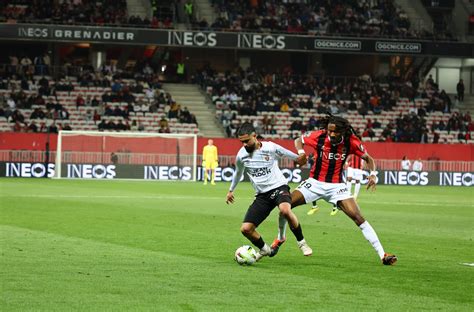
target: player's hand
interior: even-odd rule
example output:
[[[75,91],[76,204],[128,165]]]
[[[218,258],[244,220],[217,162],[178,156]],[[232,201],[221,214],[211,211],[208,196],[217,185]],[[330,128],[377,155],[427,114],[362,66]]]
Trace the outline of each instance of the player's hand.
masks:
[[[234,197],[233,192],[230,192],[230,190],[227,194],[226,198],[226,202],[227,204],[231,204],[234,203]]]
[[[204,159],[202,162],[202,167],[205,167],[206,165],[206,163]]]
[[[307,158],[306,154],[300,154],[296,160],[296,162],[300,167],[305,165],[307,162]]]
[[[376,189],[376,176],[372,175],[371,175],[369,176],[368,177],[367,190],[368,190],[372,189],[370,190],[375,191]]]

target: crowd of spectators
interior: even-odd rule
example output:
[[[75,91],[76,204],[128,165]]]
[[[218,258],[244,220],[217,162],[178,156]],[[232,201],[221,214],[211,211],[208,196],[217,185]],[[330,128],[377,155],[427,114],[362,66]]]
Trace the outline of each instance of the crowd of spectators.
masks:
[[[215,21],[195,20],[193,1],[164,1],[150,0],[152,14],[152,18],[128,15],[126,0],[65,0],[61,1],[49,0],[14,0],[0,3],[0,21],[63,24],[105,25],[113,26],[128,25],[135,27],[173,28],[176,17],[176,7],[181,6],[195,28],[210,30],[267,32],[304,33],[323,35],[373,36],[400,38],[431,38],[435,35],[419,27],[412,27],[407,14],[395,5],[393,0],[321,0],[309,1],[303,0],[287,1],[283,0],[267,1],[237,1],[211,0],[218,16]]]
[[[126,23],[127,19],[126,0],[82,0],[60,1],[48,0],[34,1],[15,0],[3,5],[2,12],[3,19],[14,20],[23,22],[34,21],[39,21],[55,23],[82,24],[121,24]]]
[[[316,109],[319,113],[329,111],[334,114],[343,113],[349,110],[358,110],[361,115],[366,116],[369,110],[378,115],[382,110],[390,110],[400,97],[414,98],[418,95],[411,82],[401,81],[394,77],[387,76],[380,79],[372,79],[368,75],[344,81],[337,81],[332,79],[310,75],[303,75],[293,74],[290,69],[279,72],[270,72],[263,69],[247,69],[237,68],[233,71],[228,71],[224,73],[218,73],[209,66],[196,73],[194,80],[204,88],[211,88],[211,94],[215,99],[219,99],[227,102],[231,110],[236,110],[242,115],[256,115],[257,111],[291,112],[292,116],[296,117],[298,108]],[[319,99],[319,102],[298,100],[291,96],[295,94],[306,95],[314,99]],[[441,104],[435,101],[431,110],[441,110]],[[238,105],[237,99],[242,99],[242,104]]]
[[[377,36],[401,38],[410,38],[425,37],[433,35],[425,31],[412,27],[407,14],[401,9],[395,6],[394,0],[328,0],[306,1],[302,0],[288,1],[281,0],[271,1],[235,1],[213,0],[212,2],[218,17],[210,26],[206,22],[200,21],[194,26],[208,29],[239,31],[243,30],[256,31],[294,33],[307,33],[321,35]]]
[[[12,55],[9,56],[9,65],[6,70],[6,74],[11,75],[19,75],[25,77],[31,77],[35,75],[48,75],[51,64],[51,59],[49,53],[44,53],[37,54],[34,58],[32,58],[25,54],[20,55],[22,56]]]
[[[96,70],[89,64],[80,67],[76,76],[59,76],[52,78],[42,75],[36,76],[35,64],[24,65],[20,62],[11,64],[0,74],[0,90],[9,90],[0,96],[0,117],[4,117],[9,122],[14,124],[13,131],[38,132],[57,132],[57,130],[72,130],[68,122],[71,114],[58,98],[58,92],[65,91],[69,93],[75,90],[75,86],[84,87],[100,87],[106,90],[101,96],[79,93],[75,99],[75,111],[85,112],[80,116],[83,120],[92,121],[96,124],[99,130],[130,130],[143,131],[144,127],[139,120],[130,121],[130,116],[146,116],[150,113],[163,112],[166,120],[175,119],[180,123],[197,124],[196,117],[186,107],[182,108],[169,93],[164,92],[158,76],[153,68],[146,62],[141,63],[129,70],[119,70],[109,61]],[[31,116],[24,116],[20,110],[31,110]],[[49,72],[51,67],[43,64],[42,71]],[[46,124],[46,120],[53,120],[53,128]],[[169,127],[165,127],[159,132],[170,132]],[[118,117],[120,118],[103,120],[103,117]],[[63,72],[69,72],[67,67]],[[160,120],[160,126],[165,123]],[[25,122],[29,119],[30,123]]]
[[[68,130],[72,130],[68,122],[70,114],[68,110],[54,96],[50,96],[51,93],[55,94],[55,85],[51,86],[48,80],[43,77],[35,82],[24,79],[19,80],[0,80],[0,90],[8,90],[11,92],[7,95],[0,95],[0,115],[7,119],[8,122],[13,123],[13,131],[18,132],[56,132],[61,129]],[[33,109],[29,118],[31,123],[27,123],[25,117],[21,111],[23,109]],[[50,125],[46,124],[46,119],[55,121]],[[29,91],[33,89],[37,92],[27,94],[25,91]]]
[[[172,15],[166,14],[159,14],[158,7],[152,5],[153,15],[151,20],[146,17],[128,15],[126,0],[65,0],[61,1],[51,0],[13,0],[0,2],[0,21],[15,22],[28,22],[46,24],[73,24],[96,25],[106,25],[110,26],[129,25],[135,27],[168,28],[173,28],[173,22]]]
[[[411,112],[405,115],[400,114],[396,119],[390,122],[384,127],[375,119],[368,118],[366,126],[361,135],[364,138],[369,138],[373,141],[386,142],[430,143],[445,143],[440,140],[440,131],[454,132],[458,133],[456,140],[460,143],[466,143],[471,139],[470,132],[474,130],[474,126],[469,112],[462,114],[455,111],[448,120],[447,126],[442,120],[433,122],[431,126],[428,126],[424,115]],[[377,137],[375,129],[382,129],[381,135]]]
[[[280,112],[287,113],[289,117],[300,117],[300,109],[311,109],[318,114],[330,113],[335,115],[355,112],[368,121],[365,128],[357,129],[363,137],[369,137],[374,140],[402,142],[428,142],[428,134],[441,130],[469,132],[474,130],[469,114],[463,115],[455,112],[450,120],[450,127],[429,129],[426,123],[426,116],[433,112],[450,113],[453,105],[449,96],[433,80],[430,75],[424,83],[416,79],[405,81],[389,76],[374,79],[366,75],[339,83],[333,79],[308,75],[295,75],[289,69],[274,73],[263,70],[238,68],[219,74],[208,65],[194,76],[195,81],[208,91],[215,103],[222,103],[218,109],[222,111],[220,118],[228,136],[234,136],[236,125],[232,122],[239,116],[255,116],[263,112]],[[379,138],[373,130],[382,126],[376,118],[384,112],[392,112],[401,98],[407,98],[412,104],[407,115],[401,115],[389,123],[383,130]],[[311,117],[306,120],[293,120],[289,130],[305,131],[314,129],[319,126],[317,118]],[[276,123],[275,117],[266,117],[262,120],[255,120],[254,125],[264,134],[276,134],[274,127]],[[421,98],[423,101],[414,101]]]
[[[271,72],[264,69],[249,68],[245,70],[239,67],[219,74],[212,66],[207,65],[193,76],[193,80],[209,93],[215,103],[220,103],[220,119],[229,137],[235,135],[237,116],[256,116],[264,112],[277,112],[293,118],[287,130],[300,132],[319,128],[318,117],[304,115],[301,109],[310,110],[319,114],[356,114],[367,121],[366,125],[357,129],[361,136],[375,141],[416,142],[440,143],[439,131],[454,132],[459,141],[468,141],[474,128],[469,113],[463,114],[451,109],[457,105],[436,83],[430,75],[423,82],[415,78],[409,81],[390,76],[374,78],[367,75],[340,80],[322,76],[294,74],[290,68]],[[106,62],[96,71],[89,63],[73,70],[71,63],[64,63],[62,73],[75,72],[75,76],[55,75],[53,79],[45,75],[51,71],[47,53],[40,53],[35,58],[10,56],[11,63],[0,74],[0,89],[10,92],[0,92],[0,115],[13,125],[14,131],[44,132],[71,129],[70,121],[71,111],[81,113],[81,119],[94,122],[98,130],[128,130],[141,131],[146,127],[132,116],[144,116],[159,112],[165,116],[157,122],[160,132],[170,132],[168,121],[173,119],[180,123],[197,124],[196,117],[185,107],[176,102],[170,94],[163,91],[157,68],[146,61],[137,63],[135,67],[125,70],[117,69],[114,63]],[[261,134],[277,134],[275,115],[265,114],[263,119],[251,118]],[[381,123],[379,118],[394,110],[402,97],[411,103],[407,114],[399,114],[387,123]],[[74,106],[62,104],[57,93],[68,94],[74,91]],[[427,118],[431,113],[452,114],[449,120],[437,120],[427,123]],[[76,86],[91,88],[98,87],[105,91],[100,94],[81,93],[75,90]],[[28,115],[24,115],[24,110],[28,110]]]
[[[151,17],[128,14],[126,0],[13,0],[0,2],[0,21],[26,23],[125,26],[155,28],[174,28],[175,22],[185,22],[178,19],[177,11],[183,10],[186,21],[190,22],[194,28],[210,30],[266,32],[291,33],[321,35],[339,35],[343,36],[404,38],[453,39],[444,18],[433,18],[439,27],[434,30],[427,30],[416,23],[411,23],[405,11],[396,6],[394,0],[298,0],[288,1],[284,0],[264,1],[251,0],[245,1],[211,0],[217,16],[216,21],[208,21],[203,18],[196,20],[194,2],[190,0],[170,0],[166,1],[150,0],[151,10]]]

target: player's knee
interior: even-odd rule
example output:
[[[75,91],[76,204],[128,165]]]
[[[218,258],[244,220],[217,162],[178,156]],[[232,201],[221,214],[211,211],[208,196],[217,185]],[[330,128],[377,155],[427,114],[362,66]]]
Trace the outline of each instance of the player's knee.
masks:
[[[248,224],[242,224],[241,229],[240,229],[242,234],[245,236],[247,236],[253,233],[254,229],[252,225]]]
[[[286,206],[280,207],[280,215],[286,218],[291,214],[291,206],[289,205],[284,205]]]

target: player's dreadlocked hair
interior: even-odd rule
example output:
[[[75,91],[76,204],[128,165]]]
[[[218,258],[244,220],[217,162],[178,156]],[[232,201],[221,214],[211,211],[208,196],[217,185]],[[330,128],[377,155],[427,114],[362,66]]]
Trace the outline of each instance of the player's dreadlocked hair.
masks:
[[[251,135],[251,134],[256,132],[256,131],[252,124],[248,122],[244,122],[239,128],[237,132],[238,137],[239,136],[246,135],[246,134]]]
[[[347,137],[349,137],[353,134],[359,137],[357,133],[353,128],[348,120],[342,117],[336,116],[329,114],[328,115],[320,120],[320,128],[325,129],[327,129],[328,124],[335,124],[336,126],[336,131],[341,133],[343,137],[349,138]]]

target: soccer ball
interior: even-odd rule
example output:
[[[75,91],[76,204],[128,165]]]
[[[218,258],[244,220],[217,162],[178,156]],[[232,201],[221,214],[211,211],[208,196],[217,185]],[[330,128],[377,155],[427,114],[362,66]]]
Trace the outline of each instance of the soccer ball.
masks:
[[[251,265],[256,262],[256,260],[257,254],[254,248],[248,245],[245,245],[238,248],[235,253],[235,258],[234,258],[237,263],[241,265]]]

